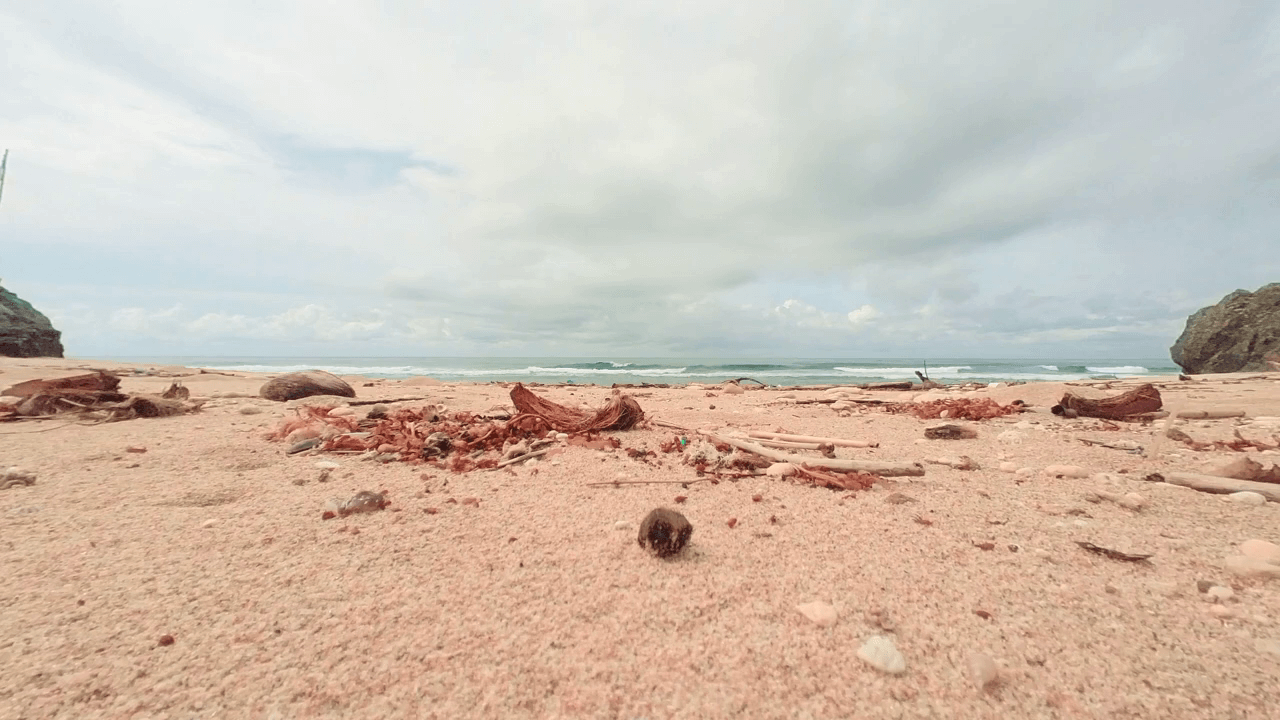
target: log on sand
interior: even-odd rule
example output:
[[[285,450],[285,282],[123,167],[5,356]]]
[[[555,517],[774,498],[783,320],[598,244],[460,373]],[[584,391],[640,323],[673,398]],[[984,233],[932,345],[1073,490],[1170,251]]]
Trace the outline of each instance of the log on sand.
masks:
[[[1215,476],[1190,473],[1168,473],[1163,475],[1165,483],[1186,487],[1205,492],[1220,494],[1226,494],[1245,491],[1254,492],[1262,495],[1272,502],[1280,502],[1280,484],[1244,480]]]
[[[784,452],[773,450],[752,442],[735,438],[728,438],[705,432],[701,433],[713,441],[724,443],[778,462],[798,464],[803,463],[807,465],[835,470],[870,473],[884,477],[905,476],[924,476],[924,467],[921,463],[911,462],[889,462],[847,459],[799,457]]]
[[[1159,411],[1162,406],[1162,400],[1159,392],[1154,385],[1147,383],[1133,390],[1111,397],[1099,399],[1088,399],[1067,391],[1059,403],[1051,408],[1054,415],[1064,415],[1068,411],[1073,411],[1082,417],[1092,417],[1108,419],[1121,419],[1138,414]]]

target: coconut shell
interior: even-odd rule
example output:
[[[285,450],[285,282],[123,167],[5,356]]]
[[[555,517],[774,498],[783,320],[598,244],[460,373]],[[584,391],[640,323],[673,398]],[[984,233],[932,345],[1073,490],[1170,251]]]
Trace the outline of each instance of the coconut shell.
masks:
[[[356,393],[349,384],[333,374],[320,370],[310,370],[285,374],[268,381],[260,390],[260,396],[266,399],[281,402],[319,395],[329,395],[345,397],[355,397]]]

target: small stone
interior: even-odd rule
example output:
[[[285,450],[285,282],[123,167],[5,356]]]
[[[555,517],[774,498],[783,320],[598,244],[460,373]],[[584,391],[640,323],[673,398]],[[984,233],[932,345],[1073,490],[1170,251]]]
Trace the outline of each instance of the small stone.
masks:
[[[834,607],[826,603],[817,601],[797,605],[796,608],[799,612],[812,622],[821,627],[828,627],[832,626],[836,623],[838,615]]]
[[[169,634],[161,635],[158,641],[158,646],[170,646],[174,644],[175,640],[174,636]]]
[[[789,463],[775,463],[769,466],[766,470],[766,475],[773,477],[787,477],[794,474],[797,470],[796,466]]]
[[[1240,545],[1240,551],[1244,556],[1265,562],[1275,564],[1280,564],[1280,546],[1270,542],[1259,539],[1248,539]]]
[[[1224,605],[1218,604],[1214,604],[1209,607],[1209,612],[1216,617],[1223,619],[1234,617],[1235,613],[1232,609]]]
[[[659,557],[669,557],[680,553],[689,541],[693,528],[687,519],[679,512],[666,508],[656,508],[645,517],[640,526],[638,536],[638,544]]]
[[[614,523],[614,530],[626,530],[632,528],[632,523],[627,520],[619,520]]]
[[[1259,559],[1242,555],[1234,555],[1226,558],[1224,566],[1227,570],[1238,576],[1250,578],[1280,578],[1280,565],[1269,563]]]
[[[202,524],[202,528],[211,528],[217,525],[219,521],[216,519],[211,518],[206,520]]]
[[[916,499],[908,495],[899,492],[895,492],[885,497],[885,503],[898,505],[916,502]]]
[[[1259,493],[1248,491],[1240,491],[1228,495],[1228,499],[1234,502],[1246,505],[1265,505],[1267,501],[1266,497]]]
[[[556,440],[563,442],[568,440],[569,436],[567,433],[558,433],[554,436]]]
[[[891,674],[900,674],[906,671],[905,659],[896,647],[891,639],[882,635],[874,635],[867,639],[857,651],[857,656],[865,662],[880,671]]]
[[[1034,470],[1029,467],[1022,467],[1017,470],[1015,474],[1020,477],[1029,477],[1034,474]]]
[[[327,413],[329,416],[336,417],[349,417],[357,414],[357,410],[349,406],[340,406],[332,409]]]
[[[1128,509],[1136,511],[1143,509],[1147,504],[1146,499],[1141,494],[1131,492],[1126,494],[1118,499],[1117,503],[1121,506]]]
[[[345,502],[338,508],[338,515],[345,516],[352,514],[373,512],[381,510],[390,504],[385,495],[379,492],[367,491],[361,491]]]
[[[1202,593],[1207,593],[1210,588],[1216,586],[1213,582],[1206,580],[1197,580],[1197,586],[1198,592]]]
[[[947,424],[926,428],[924,432],[927,439],[947,439],[951,440],[962,439],[976,439],[979,433],[971,427],[953,424]]]
[[[337,469],[341,466],[337,463],[332,461],[323,460],[321,461],[317,461],[313,466],[322,470],[327,469],[332,470]]]
[[[253,415],[262,413],[262,408],[255,405],[242,405],[237,408],[240,415]]]
[[[995,662],[990,656],[980,652],[974,652],[969,655],[967,662],[969,675],[979,691],[986,691],[999,682],[999,670]]]
[[[1209,588],[1205,593],[1208,598],[1215,602],[1221,603],[1231,599],[1234,595],[1234,591],[1229,587],[1216,585]]]
[[[1090,474],[1079,466],[1069,465],[1051,465],[1044,468],[1042,472],[1046,476],[1060,478],[1087,478]]]
[[[1009,473],[1013,473],[1017,471],[1017,466],[1015,463],[1006,461],[999,464],[999,470],[1002,472]]]

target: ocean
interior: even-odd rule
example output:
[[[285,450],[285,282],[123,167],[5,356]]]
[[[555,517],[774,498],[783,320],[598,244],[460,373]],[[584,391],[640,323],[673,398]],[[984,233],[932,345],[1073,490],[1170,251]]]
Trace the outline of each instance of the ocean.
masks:
[[[916,358],[870,359],[828,358],[819,359],[663,358],[552,358],[480,357],[476,358],[338,357],[154,357],[146,358],[110,358],[123,361],[174,364],[217,370],[280,373],[317,368],[339,375],[359,375],[375,378],[403,378],[426,375],[443,381],[491,382],[508,381],[610,385],[650,383],[713,383],[744,377],[779,386],[865,383],[916,379],[915,370],[927,371],[928,378],[947,385],[971,382],[1056,381],[1178,374],[1181,370],[1169,360],[1152,359],[1094,360],[1071,359],[1035,360],[958,358],[927,360]]]

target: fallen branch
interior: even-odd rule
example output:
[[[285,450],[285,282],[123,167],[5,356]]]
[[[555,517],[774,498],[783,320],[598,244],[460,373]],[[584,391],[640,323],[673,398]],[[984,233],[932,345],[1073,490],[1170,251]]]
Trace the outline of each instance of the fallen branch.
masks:
[[[605,481],[584,483],[584,486],[591,487],[634,485],[663,484],[678,484],[686,486],[691,484],[703,482],[709,482],[711,478],[699,478],[690,480],[672,480],[668,481],[652,480],[625,480]]]
[[[1176,413],[1176,418],[1187,419],[1224,419],[1242,417],[1246,414],[1244,410],[1240,409],[1206,409],[1202,410],[1184,410]]]
[[[1154,385],[1148,383],[1128,392],[1102,399],[1089,399],[1069,392],[1065,393],[1059,403],[1051,408],[1052,414],[1070,417],[1079,416],[1112,419],[1125,419],[1130,416],[1158,411],[1162,406],[1162,399],[1159,392]]]
[[[530,459],[544,455],[554,448],[545,448],[543,449],[534,451],[505,460],[498,463],[493,469],[500,469],[515,464],[521,463]]]
[[[1280,502],[1280,485],[1272,483],[1267,483],[1191,473],[1169,473],[1161,476],[1165,483],[1190,488],[1204,492],[1218,494],[1227,494],[1246,491],[1255,492],[1262,495],[1272,502]]]
[[[747,433],[750,438],[784,441],[799,443],[822,444],[827,444],[839,447],[868,448],[880,447],[878,442],[820,437],[759,431]]]
[[[359,406],[379,404],[388,404],[404,402],[409,402],[424,401],[430,399],[423,397],[406,397],[401,398],[374,400],[353,400],[346,403],[349,406]]]
[[[901,476],[924,476],[923,464],[911,462],[885,462],[845,459],[819,458],[805,458],[803,462],[813,466],[836,470],[870,473],[884,477]],[[723,437],[707,432],[701,432],[714,442],[724,443],[778,462],[791,463],[798,459],[783,452],[770,449],[755,443],[740,439]]]

